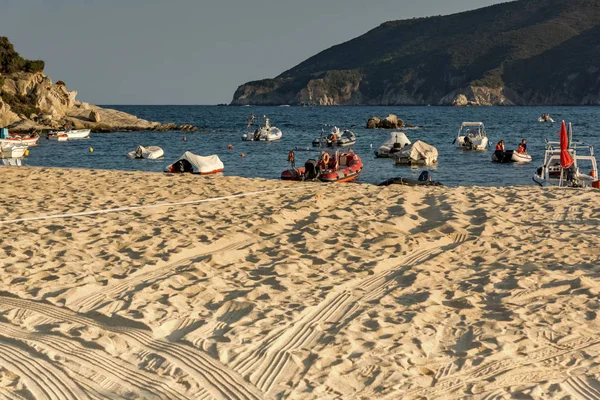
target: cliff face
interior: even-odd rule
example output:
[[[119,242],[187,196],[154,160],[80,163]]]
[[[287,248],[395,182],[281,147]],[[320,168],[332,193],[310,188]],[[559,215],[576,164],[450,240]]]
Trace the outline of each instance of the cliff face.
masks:
[[[600,0],[519,0],[454,15],[388,22],[359,37],[321,52],[275,78],[252,82],[239,87],[233,98],[232,105],[258,104],[324,105],[459,105],[600,104],[600,46]]]

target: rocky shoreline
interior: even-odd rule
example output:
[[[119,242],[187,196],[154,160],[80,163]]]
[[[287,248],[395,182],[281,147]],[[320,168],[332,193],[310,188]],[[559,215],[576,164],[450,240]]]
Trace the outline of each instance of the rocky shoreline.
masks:
[[[10,131],[18,133],[36,131],[44,132],[61,129],[68,125],[76,129],[90,129],[94,132],[139,131],[147,130],[156,131],[199,131],[197,127],[190,124],[163,123],[141,119],[133,115],[113,109],[103,108],[84,102],[76,100],[77,90],[69,91],[63,81],[54,82],[42,72],[31,73],[25,72],[17,72],[0,76],[0,127],[7,127]]]

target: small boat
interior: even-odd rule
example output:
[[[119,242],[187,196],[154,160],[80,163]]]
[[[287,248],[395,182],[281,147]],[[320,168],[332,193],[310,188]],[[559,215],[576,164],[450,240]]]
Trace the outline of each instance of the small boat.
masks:
[[[531,155],[524,153],[519,153],[513,150],[507,150],[503,151],[497,150],[491,156],[493,162],[502,163],[513,163],[511,162],[520,163],[527,163],[532,161]]]
[[[30,147],[36,146],[40,136],[36,134],[32,135],[22,135],[13,133],[4,139],[0,139],[1,143],[9,144],[13,143],[26,145]]]
[[[9,143],[10,144],[0,143],[0,151],[2,158],[10,159],[17,158],[21,158],[25,156],[28,150],[28,146],[23,144]]]
[[[381,145],[377,151],[375,151],[375,156],[378,158],[390,158],[395,153],[399,151],[406,146],[411,144],[405,133],[401,132],[391,132],[389,138]]]
[[[379,186],[388,186],[394,184],[408,186],[445,186],[441,183],[433,180],[430,171],[423,171],[420,175],[418,179],[406,178],[401,177],[393,178],[387,180],[377,185]]]
[[[163,149],[157,146],[152,146],[144,147],[139,145],[136,149],[128,153],[128,158],[133,159],[146,159],[153,160],[163,158],[164,154]]]
[[[190,152],[185,152],[177,161],[165,168],[165,172],[172,173],[183,173],[187,172],[195,174],[205,175],[218,173],[223,171],[224,165],[217,155],[206,156],[206,157],[196,155]]]
[[[49,133],[48,135],[48,139],[51,140],[53,140],[61,142],[66,142],[69,138],[69,136],[65,133]]]
[[[91,130],[89,129],[85,129],[77,130],[67,129],[69,130],[60,131],[56,131],[50,132],[49,137],[50,139],[50,136],[66,135],[67,136],[67,140],[80,139],[88,138],[90,135]]]
[[[395,165],[431,165],[437,163],[438,151],[435,147],[419,140],[407,146],[406,146],[397,152],[393,153],[392,157]]]
[[[541,186],[578,187],[589,187],[600,188],[600,180],[598,180],[598,168],[596,159],[595,159],[593,146],[589,146],[582,143],[572,141],[572,126],[570,123],[568,135],[563,121],[563,126],[561,130],[561,141],[559,142],[546,140],[546,150],[543,164],[538,167],[533,177],[533,181]],[[588,174],[580,172],[580,170],[585,164],[590,170]],[[565,167],[562,165],[566,162]]]
[[[488,140],[486,131],[483,122],[463,122],[460,127],[455,142],[458,149],[465,150],[486,150],[488,145]]]
[[[555,121],[548,115],[550,114],[542,114],[538,119],[538,121],[543,123],[547,122],[550,123],[554,123]]]
[[[248,133],[247,133],[242,136],[242,140],[247,141],[265,141],[269,142],[279,140],[282,138],[282,131],[279,129],[270,125],[270,120],[265,116],[263,116],[265,120],[264,126],[261,126],[252,132],[251,128],[254,120],[255,119],[254,115],[251,115],[247,126]]]
[[[356,142],[356,135],[351,131],[346,129],[342,132],[337,126],[334,126],[327,137],[324,137],[323,134],[312,142],[313,147],[321,148],[326,147],[346,147],[354,145]]]
[[[363,169],[363,164],[359,156],[351,150],[347,150],[341,151],[336,149],[334,150],[326,150],[320,151],[318,159],[311,159],[307,160],[303,167],[295,167],[295,154],[293,149],[288,156],[288,160],[291,164],[291,168],[282,172],[281,176],[281,180],[305,181],[340,182],[347,182],[357,179]],[[296,151],[311,151],[311,149],[296,149]]]

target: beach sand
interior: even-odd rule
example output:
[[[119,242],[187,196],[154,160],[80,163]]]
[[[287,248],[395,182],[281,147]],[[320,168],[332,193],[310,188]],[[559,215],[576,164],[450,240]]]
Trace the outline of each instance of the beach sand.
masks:
[[[216,176],[172,176],[158,173],[1,167],[4,184],[0,198],[0,220],[218,198],[204,203],[129,210],[102,214],[0,224],[0,399],[72,399],[99,398],[228,399],[290,398],[314,399],[567,398],[600,398],[600,191],[559,189],[458,187],[448,188],[377,187],[372,185],[295,183]],[[278,191],[218,200],[229,195],[274,190]]]

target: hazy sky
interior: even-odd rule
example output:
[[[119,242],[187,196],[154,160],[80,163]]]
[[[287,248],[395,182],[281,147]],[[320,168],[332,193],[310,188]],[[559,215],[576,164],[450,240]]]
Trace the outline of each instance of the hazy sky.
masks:
[[[274,77],[320,51],[360,35],[386,21],[425,16],[448,14],[503,2],[496,0],[216,0],[0,0],[0,36],[8,36],[19,53],[27,58],[46,60],[46,72],[53,80],[64,80],[69,88],[79,90],[78,99],[97,104],[206,104],[229,103],[236,88],[247,81]]]

